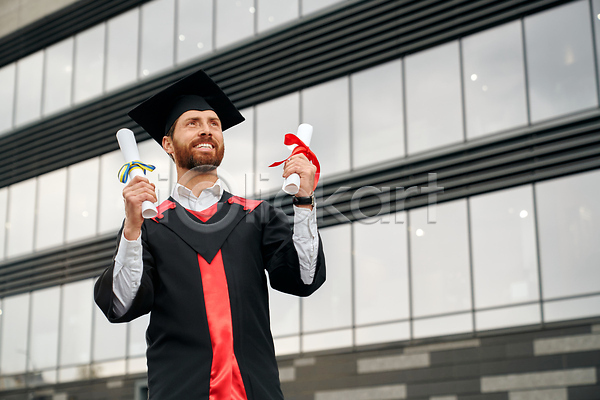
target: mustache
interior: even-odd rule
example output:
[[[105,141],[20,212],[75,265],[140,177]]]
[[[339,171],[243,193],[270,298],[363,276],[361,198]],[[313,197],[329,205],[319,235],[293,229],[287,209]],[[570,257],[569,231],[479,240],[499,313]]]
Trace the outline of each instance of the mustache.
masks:
[[[194,147],[202,143],[208,143],[213,145],[213,147],[218,148],[218,144],[216,140],[215,140],[211,137],[205,137],[207,138],[202,138],[193,140],[191,143],[191,147]]]

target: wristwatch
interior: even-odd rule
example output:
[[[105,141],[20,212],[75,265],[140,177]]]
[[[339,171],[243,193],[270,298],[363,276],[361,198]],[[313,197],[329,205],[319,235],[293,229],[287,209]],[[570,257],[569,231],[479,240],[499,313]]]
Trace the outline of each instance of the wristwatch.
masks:
[[[294,196],[293,199],[293,205],[309,205],[314,206],[314,194],[313,192],[310,196],[304,197],[300,197]]]

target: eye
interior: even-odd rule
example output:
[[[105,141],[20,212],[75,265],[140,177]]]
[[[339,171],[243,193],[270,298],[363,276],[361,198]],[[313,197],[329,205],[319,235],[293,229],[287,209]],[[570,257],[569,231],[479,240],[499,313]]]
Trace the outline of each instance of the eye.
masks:
[[[196,125],[196,121],[192,120],[190,120],[189,122],[188,120],[187,126],[194,126]]]

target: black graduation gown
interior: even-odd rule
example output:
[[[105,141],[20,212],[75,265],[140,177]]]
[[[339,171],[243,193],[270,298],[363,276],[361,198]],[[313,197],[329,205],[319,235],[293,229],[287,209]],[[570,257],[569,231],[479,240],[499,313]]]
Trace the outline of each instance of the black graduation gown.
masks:
[[[143,260],[144,268],[141,284],[130,309],[118,319],[112,311],[113,298],[112,283],[114,263],[100,276],[95,286],[95,301],[111,322],[127,322],[151,311],[151,315],[146,337],[148,346],[147,351],[149,398],[157,400],[208,400],[212,390],[211,371],[218,359],[226,362],[233,357],[239,367],[247,400],[283,399],[280,386],[270,325],[266,270],[272,287],[277,290],[299,296],[309,296],[325,282],[325,261],[320,238],[317,266],[313,283],[308,286],[301,281],[298,256],[292,241],[292,229],[284,213],[267,203],[243,199],[225,192],[218,204],[216,213],[204,223],[171,198],[163,203],[156,218],[145,221],[142,228]],[[211,333],[211,317],[229,325],[233,344],[231,357],[213,355],[214,340],[221,333]],[[213,311],[215,287],[219,286],[203,274],[224,271],[222,278],[226,281],[225,296],[218,301],[217,308],[225,305],[227,310]]]

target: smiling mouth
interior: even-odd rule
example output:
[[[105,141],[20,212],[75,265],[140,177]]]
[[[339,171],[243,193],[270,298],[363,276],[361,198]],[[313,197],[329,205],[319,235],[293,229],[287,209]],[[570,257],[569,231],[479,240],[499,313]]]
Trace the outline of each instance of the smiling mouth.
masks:
[[[208,143],[201,143],[195,146],[194,147],[194,148],[205,149],[214,149],[214,146],[212,144]]]

